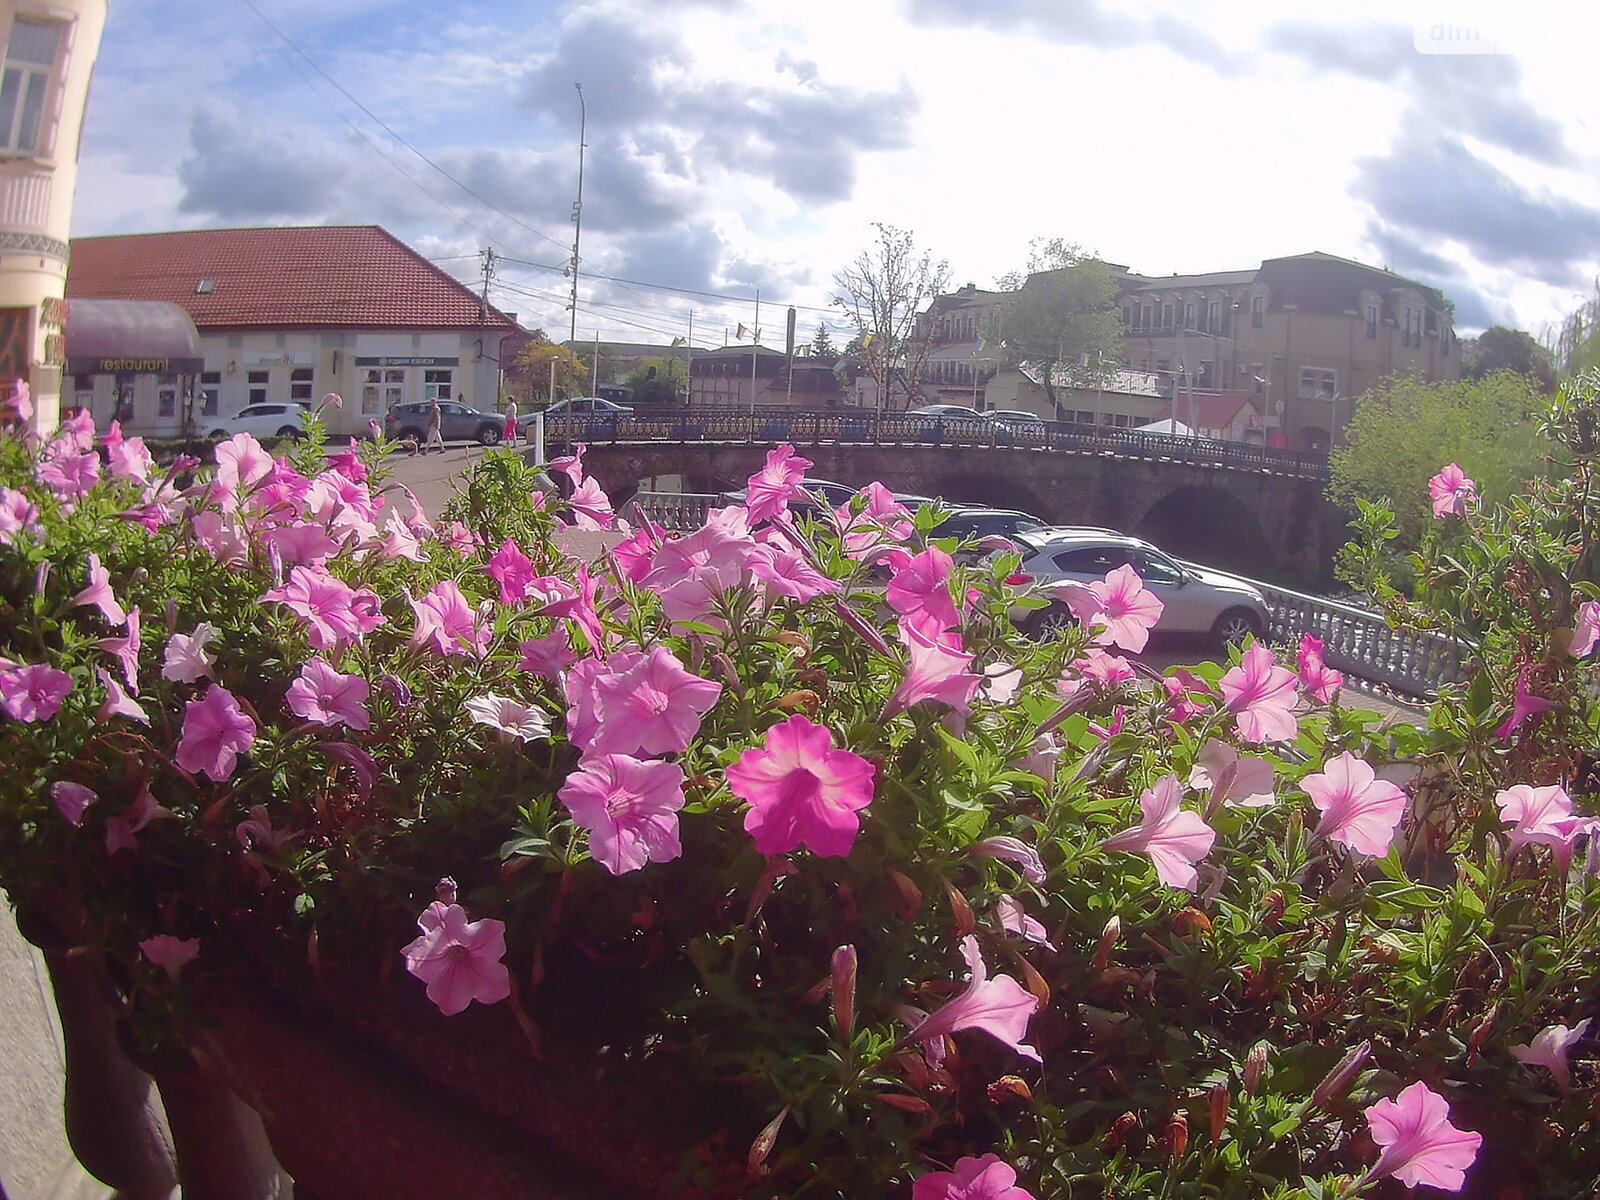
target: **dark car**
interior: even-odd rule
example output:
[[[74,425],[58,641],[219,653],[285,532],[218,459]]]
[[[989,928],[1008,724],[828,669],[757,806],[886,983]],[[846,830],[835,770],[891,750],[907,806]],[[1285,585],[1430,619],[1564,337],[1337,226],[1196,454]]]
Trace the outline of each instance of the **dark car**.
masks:
[[[441,437],[450,441],[473,440],[485,446],[497,445],[501,440],[505,420],[499,415],[481,412],[457,401],[440,400]],[[427,401],[397,405],[391,408],[385,417],[385,435],[391,439],[425,441],[430,405]]]
[[[935,537],[982,538],[996,535],[1014,539],[1018,534],[1047,528],[1047,522],[1022,511],[983,507],[958,507],[947,514],[931,533]]]

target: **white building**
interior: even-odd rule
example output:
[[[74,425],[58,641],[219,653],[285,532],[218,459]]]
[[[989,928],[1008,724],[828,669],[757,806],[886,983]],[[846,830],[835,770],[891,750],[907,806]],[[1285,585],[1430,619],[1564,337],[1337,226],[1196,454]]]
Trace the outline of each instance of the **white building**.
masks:
[[[309,400],[314,404],[331,391],[344,397],[343,410],[324,413],[330,434],[359,434],[396,404],[449,396],[486,411],[496,410],[501,394],[501,340],[516,332],[516,322],[378,226],[328,226],[206,230],[74,239],[67,283],[68,299],[162,301],[186,310],[199,333],[202,365],[197,374],[162,369],[160,360],[130,344],[96,370],[73,375],[64,390],[67,402],[88,408],[102,425],[119,407],[126,431],[151,436],[182,436],[189,405],[201,430],[207,417],[231,414],[251,403]]]

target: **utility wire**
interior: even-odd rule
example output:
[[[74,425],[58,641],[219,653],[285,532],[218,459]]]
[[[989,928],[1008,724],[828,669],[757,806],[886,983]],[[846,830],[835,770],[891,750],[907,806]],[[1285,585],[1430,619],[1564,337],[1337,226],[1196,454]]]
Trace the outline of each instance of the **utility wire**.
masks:
[[[458,179],[401,135],[324,70],[257,7],[253,0],[238,0],[246,7],[281,40],[334,88],[391,136],[448,181],[492,211],[499,214],[533,235],[566,251],[565,245],[503,209]],[[439,202],[460,219],[458,215]]]
[[[745,304],[753,303],[754,296],[739,296],[627,279],[601,274],[592,270],[587,272],[587,277],[688,295]],[[772,302],[778,307],[793,307],[799,310],[842,316],[841,310],[836,307],[829,308],[799,304],[785,305],[781,302]],[[538,263],[509,257],[502,257],[503,262],[544,270],[561,271],[564,266]]]

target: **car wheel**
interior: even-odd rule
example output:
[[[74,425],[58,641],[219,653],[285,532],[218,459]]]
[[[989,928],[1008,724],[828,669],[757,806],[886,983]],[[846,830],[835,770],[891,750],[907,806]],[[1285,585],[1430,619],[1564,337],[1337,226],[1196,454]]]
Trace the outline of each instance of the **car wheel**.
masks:
[[[303,431],[297,427],[291,426],[284,426],[278,430],[276,436],[281,439],[298,440],[303,436]]]
[[[491,425],[485,425],[480,427],[477,433],[477,440],[480,445],[490,447],[497,445],[501,440],[501,430]]]
[[[1212,626],[1212,634],[1225,646],[1241,645],[1249,638],[1253,637],[1259,640],[1264,632],[1259,616],[1247,609],[1236,608],[1225,611]]]
[[[1040,611],[1028,622],[1027,633],[1038,641],[1054,640],[1079,627],[1079,622],[1068,607],[1057,605],[1052,605]]]

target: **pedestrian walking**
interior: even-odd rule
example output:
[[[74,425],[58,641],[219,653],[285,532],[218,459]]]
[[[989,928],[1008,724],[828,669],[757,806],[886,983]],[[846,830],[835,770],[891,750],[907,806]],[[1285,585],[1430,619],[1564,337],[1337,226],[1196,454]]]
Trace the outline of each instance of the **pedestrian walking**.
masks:
[[[519,439],[518,412],[516,403],[513,397],[508,396],[506,402],[506,410],[503,431],[503,440],[506,445],[517,446]]]
[[[427,454],[437,443],[439,453],[444,453],[446,449],[442,437],[442,416],[437,395],[429,397],[429,408],[426,431],[426,436],[423,453]]]

